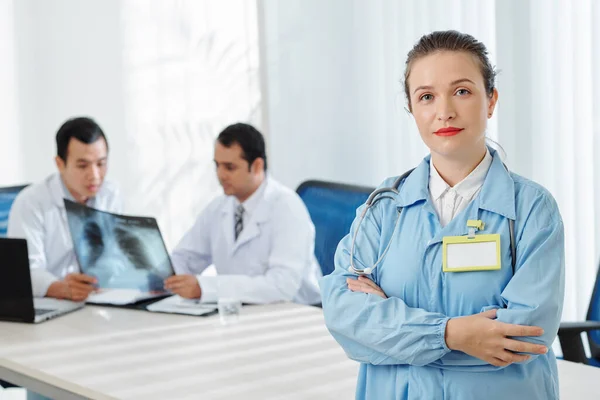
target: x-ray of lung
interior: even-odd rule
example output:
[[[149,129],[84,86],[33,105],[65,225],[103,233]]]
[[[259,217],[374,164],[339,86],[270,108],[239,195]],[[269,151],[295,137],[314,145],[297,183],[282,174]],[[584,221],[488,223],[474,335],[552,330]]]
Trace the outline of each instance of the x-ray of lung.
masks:
[[[64,199],[69,227],[74,244],[75,253],[83,273],[96,277],[100,288],[138,289],[144,292],[163,291],[163,280],[174,273],[169,256],[155,218],[126,216],[101,211]]]

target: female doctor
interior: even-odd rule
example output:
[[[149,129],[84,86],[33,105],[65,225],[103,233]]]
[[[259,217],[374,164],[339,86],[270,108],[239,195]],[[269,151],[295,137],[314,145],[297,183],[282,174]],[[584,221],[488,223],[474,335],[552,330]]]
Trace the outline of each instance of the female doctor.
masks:
[[[558,375],[555,357],[550,347],[556,336],[562,311],[564,288],[564,240],[563,225],[556,202],[545,188],[508,171],[497,153],[485,145],[486,122],[493,114],[498,97],[494,70],[490,63],[485,46],[469,35],[451,30],[424,35],[409,53],[406,63],[405,88],[409,109],[431,154],[415,169],[397,184],[397,192],[385,191],[368,207],[364,204],[358,211],[350,232],[339,244],[335,258],[336,271],[320,281],[325,319],[329,330],[351,359],[361,362],[356,392],[356,399],[558,399]],[[397,179],[389,178],[380,187],[392,187]]]

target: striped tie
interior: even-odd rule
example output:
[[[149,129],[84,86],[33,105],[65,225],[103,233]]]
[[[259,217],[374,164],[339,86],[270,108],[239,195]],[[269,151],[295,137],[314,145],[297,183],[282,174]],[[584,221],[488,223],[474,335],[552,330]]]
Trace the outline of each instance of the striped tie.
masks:
[[[235,231],[235,239],[237,240],[238,237],[240,233],[243,229],[243,219],[244,209],[242,205],[241,204],[236,208],[235,215],[235,227],[234,225]]]

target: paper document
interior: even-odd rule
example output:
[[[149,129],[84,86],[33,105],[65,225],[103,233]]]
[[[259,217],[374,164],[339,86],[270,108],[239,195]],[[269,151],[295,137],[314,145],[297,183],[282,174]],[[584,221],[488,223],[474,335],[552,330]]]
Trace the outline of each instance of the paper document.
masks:
[[[156,312],[175,313],[199,316],[215,312],[217,309],[217,304],[213,303],[200,303],[199,301],[186,299],[176,295],[174,295],[154,303],[146,307],[148,311]]]
[[[87,303],[96,304],[102,304],[123,305],[132,304],[138,301],[154,298],[155,297],[164,296],[164,293],[158,293],[154,294],[134,289],[108,289],[95,293],[90,294],[86,301]]]

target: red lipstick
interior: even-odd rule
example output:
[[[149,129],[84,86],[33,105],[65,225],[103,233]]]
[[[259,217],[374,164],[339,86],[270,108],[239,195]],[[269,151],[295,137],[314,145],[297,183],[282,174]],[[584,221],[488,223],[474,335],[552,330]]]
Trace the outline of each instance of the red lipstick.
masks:
[[[456,135],[461,132],[464,128],[449,127],[445,127],[447,128],[442,128],[434,132],[435,135],[447,137]]]

